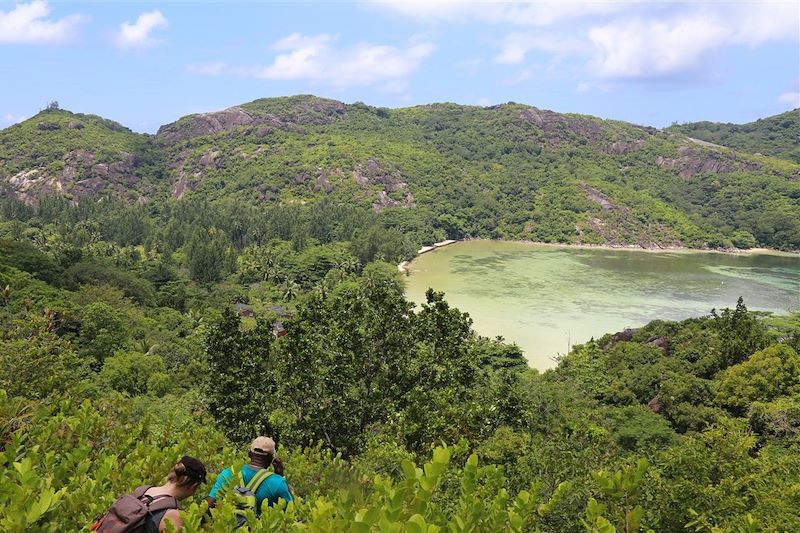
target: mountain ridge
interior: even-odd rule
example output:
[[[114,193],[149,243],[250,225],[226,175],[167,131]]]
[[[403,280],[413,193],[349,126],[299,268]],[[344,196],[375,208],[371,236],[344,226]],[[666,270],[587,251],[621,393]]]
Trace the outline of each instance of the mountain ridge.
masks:
[[[735,149],[752,153],[761,153],[800,163],[800,107],[781,114],[760,118],[754,121],[740,124],[705,121],[671,125],[665,130],[679,132],[709,142]]]
[[[800,218],[800,166],[787,161],[699,143],[682,133],[578,114],[563,114],[513,102],[486,107],[442,103],[390,109],[303,95],[255,100],[219,111],[188,115],[161,127],[155,135],[137,133],[105,119],[59,110],[46,111],[0,132],[0,194],[32,205],[49,196],[64,196],[72,202],[108,197],[141,203],[162,202],[194,195],[211,201],[226,200],[253,205],[319,202],[356,203],[387,214],[398,228],[416,235],[417,240],[472,237],[506,238],[585,244],[710,247],[759,245],[787,249],[800,249],[800,228],[790,220]],[[70,122],[83,124],[71,130]]]

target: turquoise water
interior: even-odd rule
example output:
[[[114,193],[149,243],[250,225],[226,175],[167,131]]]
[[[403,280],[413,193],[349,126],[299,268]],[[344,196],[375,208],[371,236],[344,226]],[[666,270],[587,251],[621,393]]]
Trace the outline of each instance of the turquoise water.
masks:
[[[555,366],[555,357],[565,354],[570,346],[604,334],[642,325],[654,319],[680,319],[708,314],[712,308],[734,307],[738,297],[742,295],[748,308],[783,313],[800,309],[800,256],[771,254],[726,254],[706,252],[585,249],[496,241],[470,241],[447,246],[416,258],[410,265],[406,293],[412,301],[421,302],[428,287],[445,292],[448,303],[471,314],[476,332],[486,336],[501,336],[520,345],[532,366],[541,370]]]

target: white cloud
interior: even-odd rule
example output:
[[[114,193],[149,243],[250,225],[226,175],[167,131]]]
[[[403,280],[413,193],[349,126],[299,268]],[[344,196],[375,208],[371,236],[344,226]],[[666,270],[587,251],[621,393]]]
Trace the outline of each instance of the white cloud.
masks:
[[[275,57],[272,64],[266,67],[251,69],[250,75],[257,78],[273,80],[303,80],[311,82],[322,82],[341,87],[360,85],[380,84],[384,90],[401,91],[405,86],[404,82],[419,66],[424,59],[432,53],[435,47],[432,43],[423,41],[410,43],[404,47],[363,43],[348,47],[335,47],[336,37],[328,34],[309,36],[295,33],[275,43],[272,48],[283,52]]]
[[[728,46],[756,46],[771,41],[800,39],[800,5],[795,1],[678,1],[650,2],[633,0],[612,2],[594,1],[577,2],[546,0],[507,2],[477,2],[466,0],[372,0],[368,5],[428,22],[452,23],[477,22],[507,33],[500,41],[493,62],[512,65],[524,63],[532,50],[544,51],[560,58],[573,56],[586,65],[588,73],[597,79],[620,80],[652,80],[696,74],[713,65],[713,54]]]
[[[6,113],[3,117],[4,122],[8,123],[9,124],[13,124],[18,122],[21,121],[21,117],[17,117],[10,113]]]
[[[687,71],[698,65],[706,53],[720,45],[727,36],[727,30],[716,21],[703,18],[688,18],[676,21],[635,20],[594,28],[589,31],[589,38],[595,48],[597,54],[591,65],[593,71],[601,77],[616,78],[642,78],[659,77]]]
[[[16,44],[23,43],[60,43],[69,41],[74,38],[77,26],[86,19],[78,14],[68,15],[59,19],[53,19],[47,18],[51,11],[50,5],[45,0],[35,0],[27,4],[18,4],[8,12],[0,11],[0,43]]]
[[[226,71],[227,65],[223,62],[211,62],[213,63],[195,64],[186,65],[186,71],[193,74],[209,76],[218,76],[224,74]]]
[[[599,1],[569,2],[557,0],[509,1],[478,2],[467,0],[372,0],[365,3],[415,18],[430,21],[460,21],[475,20],[492,23],[506,23],[518,26],[547,26],[563,20],[608,14],[631,8],[632,2],[607,2]]]
[[[796,91],[792,91],[781,94],[778,98],[778,103],[788,104],[792,109],[800,107],[800,92]]]
[[[559,55],[569,53],[579,52],[587,48],[580,40],[573,38],[563,38],[551,35],[546,35],[539,33],[528,33],[516,32],[508,35],[504,38],[500,52],[493,58],[496,63],[513,64],[522,63],[530,50],[540,50]]]
[[[603,78],[641,79],[665,77],[682,74],[703,67],[709,54],[725,46],[736,45],[756,46],[770,40],[798,39],[798,8],[796,4],[765,3],[718,5],[714,9],[704,8],[666,18],[643,18],[625,19],[591,28],[588,33],[588,37],[595,50],[590,66],[594,73]]]
[[[168,28],[168,22],[166,18],[158,9],[152,11],[140,14],[134,23],[124,22],[120,25],[115,40],[116,45],[121,49],[144,48],[157,44],[159,40],[151,35],[155,30]]]

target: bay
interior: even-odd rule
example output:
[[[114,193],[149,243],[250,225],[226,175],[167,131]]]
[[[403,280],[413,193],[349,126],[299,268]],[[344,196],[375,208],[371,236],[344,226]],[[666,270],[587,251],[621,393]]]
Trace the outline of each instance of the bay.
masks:
[[[763,253],[733,254],[692,251],[658,251],[565,247],[501,241],[466,241],[443,247],[415,258],[407,267],[406,294],[411,301],[421,303],[428,287],[446,293],[446,299],[451,305],[469,313],[479,334],[490,337],[501,336],[507,341],[519,344],[532,367],[542,370],[555,366],[557,357],[566,353],[572,345],[627,328],[639,327],[654,319],[677,320],[708,314],[712,308],[734,307],[740,295],[749,309],[785,313],[800,309],[800,255]]]

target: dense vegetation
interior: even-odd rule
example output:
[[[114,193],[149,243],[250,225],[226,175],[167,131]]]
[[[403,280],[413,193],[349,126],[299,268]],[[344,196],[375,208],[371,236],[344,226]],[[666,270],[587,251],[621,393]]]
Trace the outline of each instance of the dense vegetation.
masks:
[[[517,347],[474,335],[468,316],[448,306],[442,295],[429,292],[427,304],[415,309],[405,299],[395,265],[378,260],[400,248],[380,249],[390,233],[371,211],[320,204],[274,208],[269,219],[208,209],[187,199],[162,212],[102,203],[71,207],[52,199],[27,212],[8,202],[0,247],[0,494],[0,529],[10,531],[81,530],[119,494],[143,482],[156,482],[184,452],[204,458],[213,472],[244,460],[241,445],[257,432],[278,436],[297,500],[286,513],[273,509],[252,526],[257,531],[678,531],[791,531],[800,528],[797,484],[800,479],[800,315],[767,318],[747,311],[744,304],[682,323],[654,322],[638,331],[604,337],[574,348],[554,370],[541,374],[527,367]],[[232,505],[224,503],[209,520],[201,493],[184,510],[188,531],[229,531],[234,519]],[[131,236],[130,227],[138,227],[144,243]]]
[[[639,238],[642,227],[694,243],[796,247],[798,185],[787,176],[794,166],[761,158],[761,169],[676,177],[671,169],[654,170],[642,163],[677,147],[672,136],[623,124],[545,114],[551,129],[533,136],[525,105],[483,109],[443,105],[393,111],[305,98],[258,100],[223,121],[242,122],[209,133],[207,118],[186,117],[154,138],[139,136],[94,117],[72,115],[56,109],[0,134],[0,173],[39,166],[25,196],[12,186],[0,203],[0,531],[81,531],[120,494],[144,482],[158,482],[181,454],[204,459],[213,473],[244,460],[242,444],[263,431],[278,437],[296,500],[286,512],[275,508],[251,523],[253,531],[594,531],[794,531],[800,529],[800,314],[776,317],[750,313],[743,304],[679,323],[658,322],[576,346],[555,369],[541,374],[527,367],[518,347],[474,334],[470,319],[434,291],[416,308],[405,299],[396,263],[429,239],[478,235],[575,241],[574,225],[590,215],[617,222],[616,243]],[[46,160],[90,145],[72,144],[88,133],[107,137],[108,163],[94,163],[80,175],[69,160],[57,178],[82,197],[47,194]],[[208,518],[201,490],[183,511],[188,531],[230,531],[235,517],[228,501]],[[620,136],[639,136],[643,146],[620,155],[597,150]],[[252,164],[232,155],[238,150],[273,154]],[[136,197],[113,192],[131,174]],[[186,187],[181,199],[168,197],[178,175]],[[387,205],[412,191],[415,207]],[[85,182],[112,175],[90,195]],[[726,164],[743,165],[740,156],[724,151]],[[65,142],[40,147],[51,134]],[[625,160],[626,174],[610,172]],[[24,149],[13,139],[27,135]]]
[[[35,205],[48,196],[65,197],[75,203],[110,197],[146,206],[145,212],[172,210],[169,197],[207,203],[212,211],[232,205],[247,206],[260,216],[277,207],[318,204],[358,206],[376,212],[379,225],[403,232],[408,250],[446,238],[483,237],[573,243],[724,248],[761,246],[800,250],[800,188],[797,163],[695,144],[682,134],[578,115],[563,115],[513,103],[487,108],[440,104],[392,110],[303,96],[259,100],[216,113],[188,116],[162,128],[156,136],[136,135],[102,119],[53,109],[0,132],[0,182],[5,196]]]
[[[784,158],[800,164],[800,108],[785,113],[761,119],[745,124],[719,123],[706,121],[673,125],[668,130],[682,133],[691,137],[748,153],[757,153]]]

